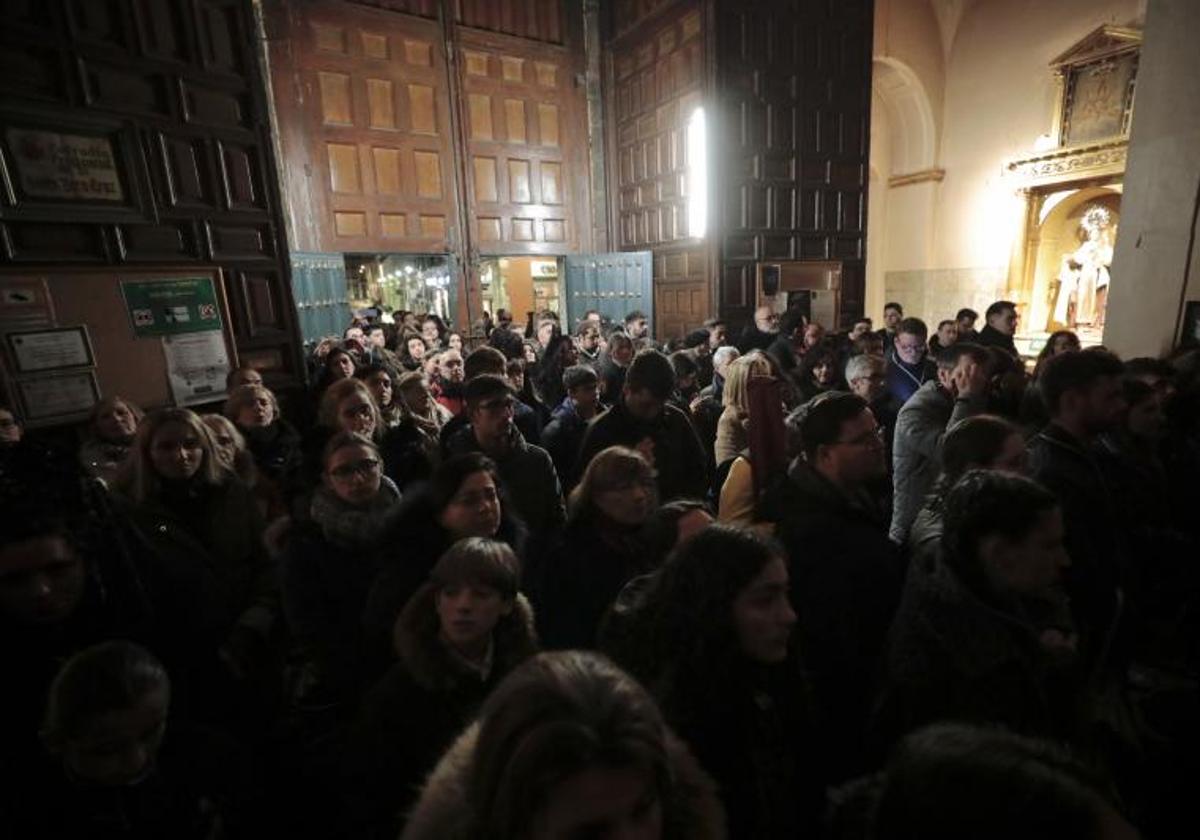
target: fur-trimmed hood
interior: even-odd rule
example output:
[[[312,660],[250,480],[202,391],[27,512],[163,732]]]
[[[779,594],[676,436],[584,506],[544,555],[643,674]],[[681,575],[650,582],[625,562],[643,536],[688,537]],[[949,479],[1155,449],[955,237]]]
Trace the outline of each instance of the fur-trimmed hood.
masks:
[[[396,624],[393,642],[398,658],[415,683],[426,690],[437,692],[453,689],[464,679],[478,679],[460,665],[449,653],[438,637],[439,626],[435,603],[437,587],[428,582],[418,590],[403,610]],[[493,683],[539,650],[532,608],[524,595],[517,594],[510,614],[501,618],[493,631],[493,661],[489,681]]]
[[[444,755],[429,778],[401,836],[401,840],[475,840],[474,817],[468,805],[467,791],[479,732],[479,723],[472,723]],[[711,779],[706,775],[683,742],[668,731],[667,736],[668,761],[675,784],[674,796],[663,804],[663,840],[724,840],[726,833],[724,812]]]

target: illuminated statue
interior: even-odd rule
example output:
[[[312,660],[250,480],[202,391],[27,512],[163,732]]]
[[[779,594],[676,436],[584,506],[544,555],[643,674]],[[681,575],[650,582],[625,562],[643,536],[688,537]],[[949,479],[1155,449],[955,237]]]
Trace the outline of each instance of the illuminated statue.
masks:
[[[1113,225],[1110,212],[1098,204],[1085,210],[1079,229],[1083,242],[1073,253],[1063,256],[1059,277],[1059,289],[1051,322],[1072,329],[1079,325],[1103,326],[1107,292],[1110,278],[1109,271],[1113,253],[1111,234]]]

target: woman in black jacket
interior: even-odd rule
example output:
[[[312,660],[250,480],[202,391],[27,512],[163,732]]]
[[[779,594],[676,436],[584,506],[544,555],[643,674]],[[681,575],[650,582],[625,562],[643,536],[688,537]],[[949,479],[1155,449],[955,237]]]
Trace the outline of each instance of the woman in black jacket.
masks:
[[[458,540],[470,537],[484,537],[505,542],[522,558],[525,540],[525,527],[509,508],[495,463],[478,452],[451,457],[440,464],[428,484],[407,494],[401,507],[380,536],[380,544],[384,559],[381,570],[371,588],[364,616],[370,645],[387,657],[395,621],[409,600],[426,581],[438,558]]]
[[[653,569],[647,523],[658,504],[654,470],[643,455],[632,449],[614,446],[601,451],[588,465],[579,484],[571,494],[569,518],[562,539],[562,549],[544,558],[543,568],[533,570],[530,576],[540,634],[549,648],[594,647],[597,629],[604,613],[628,581]]]
[[[396,623],[393,640],[397,661],[368,695],[349,744],[347,776],[352,781],[351,800],[360,800],[360,814],[380,837],[396,838],[400,814],[414,802],[421,782],[462,729],[472,720],[485,698],[510,671],[537,651],[531,608],[518,592],[519,566],[516,555],[506,543],[474,536],[456,543],[437,561],[428,580],[408,603]]]
[[[196,712],[230,720],[251,710],[239,701],[266,701],[272,678],[272,650],[277,640],[279,607],[277,571],[264,546],[262,518],[250,492],[216,457],[208,429],[193,411],[170,407],[147,416],[139,428],[137,443],[118,485],[125,516],[144,555],[148,573],[161,580],[156,606],[162,613],[193,616],[188,642],[192,650],[193,687],[198,695]]]
[[[818,836],[823,806],[823,759],[808,688],[790,639],[797,618],[788,601],[788,574],[782,547],[746,529],[714,524],[691,537],[676,550],[635,603],[622,605],[607,626],[602,647],[652,691],[672,728],[690,745],[701,764],[716,781],[729,819],[729,837],[762,839]]]
[[[382,459],[374,443],[358,434],[340,433],[331,439],[325,450],[322,483],[312,497],[309,520],[293,526],[283,561],[283,605],[303,679],[297,688],[302,706],[354,703],[362,686],[382,672],[387,663],[369,662],[363,638],[361,618],[369,589],[380,567],[379,537],[397,509],[401,495],[392,481],[382,474]]]
[[[233,422],[245,439],[247,448],[253,456],[260,482],[264,480],[272,485],[289,510],[293,499],[300,490],[299,485],[303,463],[303,452],[300,433],[281,415],[277,399],[272,391],[259,384],[247,384],[238,387],[231,392],[223,408],[223,415]]]

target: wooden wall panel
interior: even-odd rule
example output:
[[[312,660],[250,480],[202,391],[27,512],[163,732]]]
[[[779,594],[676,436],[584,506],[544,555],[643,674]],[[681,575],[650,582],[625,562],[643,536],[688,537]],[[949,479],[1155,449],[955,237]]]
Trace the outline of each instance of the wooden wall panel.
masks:
[[[33,123],[45,130],[67,132],[99,130],[112,137],[125,187],[134,200],[117,208],[92,202],[40,203],[18,192],[0,201],[0,263],[44,267],[79,264],[155,263],[175,268],[203,263],[219,265],[224,274],[236,344],[241,356],[273,359],[272,385],[284,388],[299,384],[304,375],[287,271],[266,99],[257,54],[252,0],[40,0],[0,4],[0,89],[4,124]],[[270,311],[248,302],[272,300]],[[242,285],[257,283],[252,296]],[[2,162],[11,173],[13,161]]]
[[[451,170],[453,162],[449,91],[442,34],[437,21],[332,0],[307,4],[280,3],[272,10],[277,29],[291,44],[271,45],[277,119],[288,168],[289,202],[297,250],[320,252],[389,251],[448,252],[457,235],[457,208]]]
[[[562,254],[579,252],[590,231],[587,200],[587,141],[584,119],[586,105],[582,91],[572,84],[580,57],[556,47],[460,28],[455,31],[461,43],[459,80],[463,94],[469,206],[471,210],[472,238],[478,251],[487,254]]]
[[[616,23],[623,25],[622,9],[643,25],[623,27],[624,33],[610,43],[606,52],[608,112],[611,128],[609,166],[616,242],[621,250],[650,250],[654,253],[655,331],[660,338],[678,337],[713,315],[709,241],[689,237],[688,198],[692,191],[687,154],[687,124],[697,106],[706,108],[704,2],[694,0],[674,4],[645,2],[617,4]]]
[[[455,21],[458,25],[555,44],[565,44],[568,28],[563,0],[453,0]]]
[[[824,0],[718,0],[717,67],[721,132],[716,135],[721,241],[721,312],[736,321],[747,320],[754,305],[754,265],[758,260],[843,260],[842,326],[849,324],[861,313],[863,304],[873,2],[864,0],[829,3]]]

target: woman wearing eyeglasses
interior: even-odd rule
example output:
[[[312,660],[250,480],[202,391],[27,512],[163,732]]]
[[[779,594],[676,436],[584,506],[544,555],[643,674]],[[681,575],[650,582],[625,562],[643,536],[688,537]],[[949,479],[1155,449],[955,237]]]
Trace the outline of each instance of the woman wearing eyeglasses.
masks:
[[[307,434],[305,443],[307,474],[310,486],[319,485],[324,465],[324,448],[333,436],[339,433],[352,433],[368,438],[378,447],[382,455],[384,473],[395,481],[401,436],[395,428],[387,428],[375,397],[365,383],[358,379],[346,379],[334,383],[327,389],[320,402],[316,426]]]
[[[283,561],[283,604],[301,674],[294,686],[295,699],[304,707],[354,704],[359,688],[385,663],[371,663],[365,659],[361,619],[368,592],[381,564],[379,538],[400,503],[400,493],[393,482],[383,474],[381,452],[367,436],[342,431],[330,439],[323,452],[321,484],[312,496],[308,519],[293,526]]]

